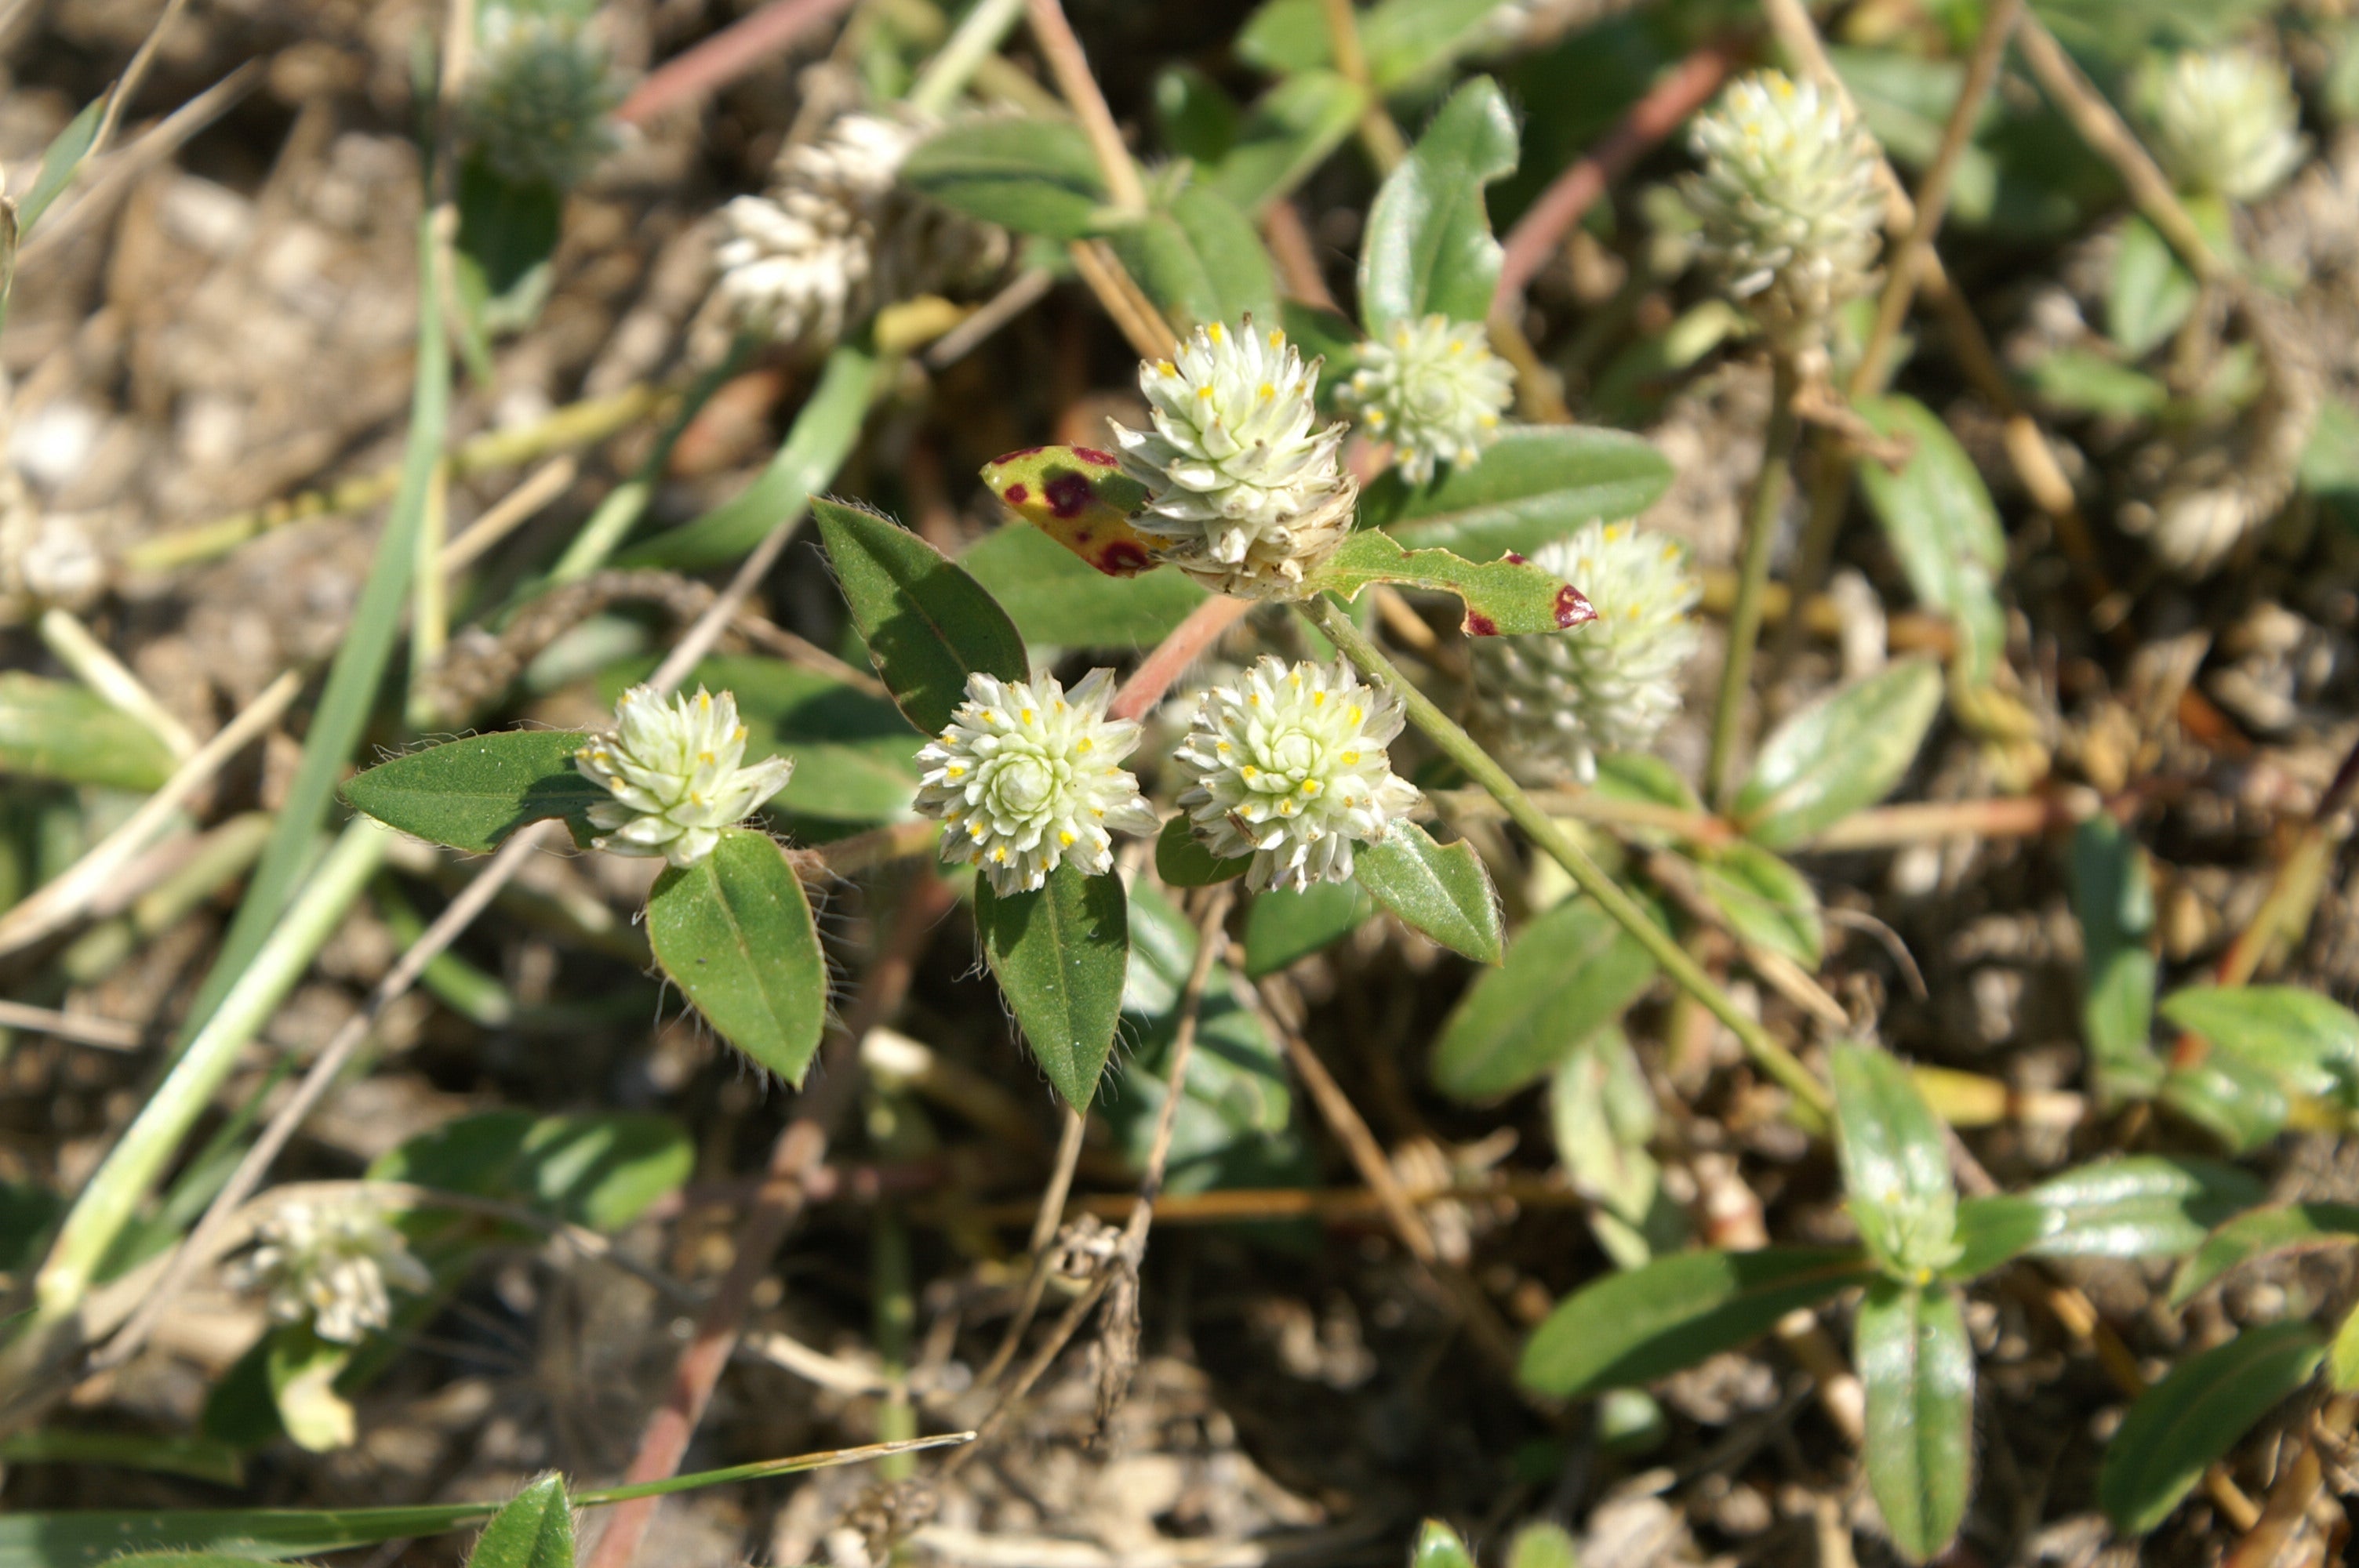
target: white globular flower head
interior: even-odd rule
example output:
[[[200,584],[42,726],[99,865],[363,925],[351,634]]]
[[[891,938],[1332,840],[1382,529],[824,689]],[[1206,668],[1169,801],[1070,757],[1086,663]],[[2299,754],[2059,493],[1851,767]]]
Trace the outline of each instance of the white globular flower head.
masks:
[[[478,19],[479,59],[468,82],[462,117],[467,136],[498,172],[517,182],[549,181],[564,189],[579,182],[616,140],[609,117],[621,100],[620,87],[604,49],[590,36],[582,17],[549,8],[494,4],[484,8]]]
[[[1682,182],[1681,192],[1701,221],[1703,253],[1723,274],[1731,295],[1745,304],[1774,338],[1802,346],[1821,340],[1830,313],[1871,287],[1884,210],[1875,178],[1880,156],[1875,142],[1835,95],[1771,70],[1753,73],[1730,85],[1712,109],[1693,121],[1689,141],[1702,168]]]
[[[1343,541],[1351,528],[1358,485],[1340,462],[1345,423],[1320,424],[1316,402],[1320,362],[1305,362],[1281,330],[1257,328],[1249,315],[1234,329],[1216,321],[1197,329],[1170,359],[1143,362],[1139,383],[1150,406],[1151,429],[1138,432],[1114,425],[1122,469],[1149,489],[1149,504],[1130,521],[1167,561],[1214,591],[1260,599],[1297,599],[1302,579]]]
[[[391,1322],[390,1288],[419,1294],[432,1288],[432,1276],[408,1250],[405,1239],[374,1204],[360,1198],[316,1202],[292,1200],[279,1205],[257,1226],[257,1245],[237,1271],[242,1285],[263,1295],[271,1318],[285,1324],[309,1323],[321,1339],[352,1345]]]
[[[675,868],[695,864],[712,852],[723,830],[745,819],[787,784],[793,763],[777,757],[743,766],[747,733],[730,692],[662,697],[646,687],[634,687],[619,698],[614,730],[592,736],[574,756],[579,773],[609,791],[613,798],[590,806],[589,818],[601,834],[592,840],[597,848],[627,856],[665,858]]]
[[[1004,895],[1039,889],[1049,873],[1068,860],[1090,876],[1105,872],[1112,864],[1111,831],[1153,834],[1160,822],[1123,762],[1140,742],[1141,725],[1105,717],[1114,691],[1112,672],[1100,668],[1067,692],[1053,676],[1010,682],[980,672],[968,676],[967,697],[940,736],[918,754],[922,774],[915,809],[943,823],[942,857],[970,862]]]
[[[2301,162],[2306,146],[2299,130],[2299,108],[2283,66],[2245,49],[2226,49],[2181,52],[2153,84],[2151,118],[2158,157],[2183,190],[2249,202],[2273,190]]]
[[[856,112],[840,115],[817,139],[792,144],[781,152],[765,194],[735,198],[721,210],[722,237],[715,250],[719,304],[737,323],[784,342],[830,346],[871,308],[913,296],[976,280],[1002,265],[1010,249],[1004,231],[962,217],[901,188],[898,172],[926,130],[914,119]]]
[[[1379,841],[1419,799],[1419,790],[1392,773],[1387,747],[1405,724],[1401,706],[1390,693],[1366,687],[1347,664],[1292,664],[1266,655],[1235,681],[1206,691],[1189,733],[1172,758],[1188,786],[1179,797],[1201,842],[1216,857],[1253,857],[1246,881],[1256,891],[1344,880],[1352,874],[1354,845]]]
[[[1401,477],[1414,485],[1427,482],[1440,461],[1463,468],[1478,462],[1483,449],[1496,438],[1501,415],[1512,399],[1513,368],[1488,349],[1482,326],[1431,314],[1416,322],[1403,321],[1359,345],[1358,367],[1338,397],[1372,437],[1391,440]]]
[[[1702,591],[1682,546],[1661,535],[1636,531],[1627,524],[1593,523],[1575,535],[1536,551],[1532,564],[1575,584],[1595,609],[1596,618],[1567,631],[1547,634],[1477,639],[1472,643],[1476,724],[1515,771],[1536,782],[1593,781],[1599,752],[1646,749],[1681,705],[1680,677],[1701,638],[1689,614]]]

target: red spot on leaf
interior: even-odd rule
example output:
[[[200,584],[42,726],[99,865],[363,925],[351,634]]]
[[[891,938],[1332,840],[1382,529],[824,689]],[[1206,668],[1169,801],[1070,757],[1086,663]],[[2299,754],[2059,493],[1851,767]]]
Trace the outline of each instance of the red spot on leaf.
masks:
[[[1498,635],[1498,629],[1495,622],[1488,616],[1470,610],[1465,616],[1462,630],[1470,635],[1483,637]]]
[[[1064,472],[1049,478],[1043,489],[1052,514],[1060,519],[1077,516],[1089,506],[1095,498],[1094,487],[1087,478],[1077,473]]]
[[[1071,449],[1076,457],[1084,461],[1109,468],[1118,467],[1118,462],[1114,457],[1099,449],[1083,447],[1076,447]]]
[[[994,460],[995,466],[1006,464],[1038,453],[1044,449],[1042,447],[1036,446],[1016,449],[1005,454]]]
[[[1521,565],[1528,564],[1527,557],[1518,552],[1509,551],[1505,554],[1503,557],[1506,561],[1511,564]]]
[[[1138,544],[1130,540],[1117,540],[1107,545],[1095,557],[1094,563],[1101,571],[1108,575],[1125,578],[1135,576],[1149,568],[1153,563],[1146,550]]]
[[[1016,483],[1008,486],[1004,492],[1005,499],[1011,505],[1021,505],[1028,500],[1030,492],[1027,485],[1020,483]]]
[[[1585,597],[1575,588],[1568,584],[1559,589],[1554,604],[1555,620],[1560,629],[1568,629],[1597,619],[1597,613]]]

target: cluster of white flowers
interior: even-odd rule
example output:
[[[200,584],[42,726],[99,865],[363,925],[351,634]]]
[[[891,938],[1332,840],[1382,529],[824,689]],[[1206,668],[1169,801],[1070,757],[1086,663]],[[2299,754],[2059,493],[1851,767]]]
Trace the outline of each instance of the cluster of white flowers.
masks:
[[[257,1227],[258,1243],[237,1271],[242,1287],[264,1294],[269,1315],[285,1324],[309,1323],[321,1339],[350,1345],[391,1323],[389,1287],[418,1294],[432,1288],[431,1275],[408,1250],[405,1239],[374,1204],[358,1197],[329,1202],[288,1201],[277,1206]]]
[[[2152,87],[2151,120],[2157,156],[2184,190],[2251,202],[2276,188],[2302,160],[2306,146],[2299,131],[2299,107],[2283,67],[2245,49],[2181,52]]]
[[[462,115],[466,135],[497,171],[519,182],[546,179],[563,189],[575,185],[614,144],[608,118],[622,96],[605,52],[588,33],[582,18],[563,8],[495,3],[484,7],[478,17],[479,59],[468,81]]]
[[[1379,841],[1420,797],[1416,788],[1393,773],[1386,747],[1405,723],[1401,708],[1391,694],[1364,687],[1346,663],[1293,665],[1266,655],[1238,681],[1205,692],[1189,734],[1172,759],[1188,787],[1179,797],[1204,847],[1220,858],[1253,857],[1245,879],[1252,889],[1288,888],[1345,879],[1352,874],[1354,844]]]
[[[1171,359],[1143,362],[1139,383],[1151,406],[1151,429],[1138,432],[1114,425],[1122,469],[1147,487],[1151,499],[1131,525],[1158,548],[1158,557],[1216,592],[1259,599],[1299,598],[1303,578],[1343,543],[1352,525],[1358,487],[1339,460],[1346,423],[1320,426],[1315,403],[1320,361],[1306,363],[1281,330],[1259,329],[1248,317],[1234,330],[1218,321],[1198,329]]]
[[[1742,78],[1692,124],[1690,141],[1702,168],[1684,180],[1681,192],[1701,221],[1703,252],[1723,274],[1733,297],[1746,304],[1772,336],[1799,347],[1816,343],[1832,309],[1868,289],[1878,252],[1883,209],[1875,177],[1880,154],[1875,141],[1834,95],[1773,70]]]
[[[968,676],[967,696],[942,733],[918,754],[922,774],[916,809],[944,823],[941,855],[974,865],[1002,895],[1036,890],[1067,859],[1089,875],[1103,873],[1111,866],[1111,830],[1151,835],[1160,824],[1132,773],[1120,765],[1138,745],[1142,727],[1135,721],[1108,719],[1105,711],[1114,693],[1112,671],[1094,670],[1068,694],[1053,676],[1007,682],[980,672]]]
[[[792,762],[777,757],[742,766],[747,735],[729,691],[715,697],[700,687],[694,697],[676,696],[669,702],[645,687],[634,687],[619,698],[614,730],[594,736],[575,755],[579,773],[609,791],[614,798],[590,807],[591,824],[603,831],[595,846],[625,856],[663,857],[675,867],[693,864],[712,852],[722,830],[741,821],[787,784]]]
[[[1476,723],[1516,771],[1534,779],[1593,779],[1598,752],[1645,749],[1680,707],[1680,673],[1698,647],[1699,634],[1688,613],[1701,597],[1701,582],[1690,570],[1684,547],[1661,535],[1636,531],[1629,524],[1592,524],[1576,535],[1538,550],[1532,563],[1575,584],[1595,608],[1596,619],[1562,633],[1479,639],[1473,643]]]
[[[721,210],[723,236],[715,251],[720,304],[738,323],[783,341],[827,347],[868,311],[883,304],[980,277],[1002,265],[1009,250],[1005,232],[964,218],[901,189],[898,170],[924,133],[917,124],[875,114],[853,113],[838,117],[821,138],[791,145],[781,153],[766,193],[734,199]]]
[[[1467,467],[1478,461],[1483,449],[1496,438],[1500,416],[1512,399],[1513,369],[1488,348],[1481,324],[1456,322],[1435,313],[1417,322],[1402,322],[1358,347],[1358,368],[1338,395],[1343,406],[1356,416],[1370,435],[1393,441],[1401,477],[1414,485],[1429,481],[1439,461]]]

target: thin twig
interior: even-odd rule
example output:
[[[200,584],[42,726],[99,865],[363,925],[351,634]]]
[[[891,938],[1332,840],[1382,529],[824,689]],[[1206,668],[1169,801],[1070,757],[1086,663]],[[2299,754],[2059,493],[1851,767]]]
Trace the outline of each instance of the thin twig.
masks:
[[[1261,227],[1286,296],[1319,308],[1333,310],[1340,308],[1323,276],[1316,247],[1296,202],[1282,197],[1270,202],[1260,216]]]
[[[1023,272],[955,327],[933,341],[919,357],[928,369],[939,372],[959,362],[1050,291],[1056,278],[1047,268],[1030,268]]]
[[[1322,0],[1322,8],[1336,71],[1362,92],[1364,105],[1357,127],[1363,144],[1380,174],[1388,174],[1404,161],[1408,152],[1407,141],[1387,110],[1371,75],[1359,31],[1353,0]]]
[[[1086,132],[1114,207],[1129,211],[1144,211],[1148,204],[1144,184],[1060,0],[1027,0],[1027,16],[1035,41],[1049,64],[1060,92]]]
[[[714,33],[647,75],[615,112],[615,117],[625,124],[643,124],[669,110],[701,99],[757,69],[792,46],[804,33],[821,25],[850,5],[853,0],[774,0],[769,4]]]
[[[184,762],[198,750],[196,739],[156,697],[142,681],[68,609],[53,605],[43,611],[37,626],[44,644],[79,679],[116,709],[136,720],[165,744],[177,762]]]
[[[1159,643],[1118,690],[1107,711],[1112,718],[1136,720],[1155,707],[1185,670],[1217,643],[1221,636],[1251,611],[1251,601],[1216,594],[1201,602]]]
[[[19,273],[31,269],[60,250],[110,208],[114,198],[127,191],[142,174],[171,157],[188,140],[228,111],[260,81],[266,70],[260,62],[249,60],[194,97],[95,168],[88,183],[69,207],[51,211],[16,256]]]
[[[136,1025],[106,1018],[69,1013],[56,1010],[0,999],[0,1030],[25,1031],[43,1033],[76,1044],[105,1050],[127,1052],[139,1050],[147,1042],[147,1034]]]
[[[1051,1272],[1052,1247],[1066,1206],[1082,1147],[1087,1119],[1069,1105],[1062,1111],[1060,1141],[1049,1183],[1036,1207],[1027,1248],[1031,1260],[1023,1293],[992,1358],[973,1380],[985,1388],[995,1382],[1012,1360],[1037,1312]]]
[[[442,548],[436,561],[440,570],[446,575],[459,571],[475,560],[558,498],[571,486],[579,474],[579,461],[571,455],[561,455],[540,466]]]
[[[734,1259],[676,1364],[665,1399],[645,1426],[625,1480],[647,1483],[674,1476],[735,1346],[755,1292],[809,1201],[808,1179],[824,1165],[834,1128],[855,1101],[861,1079],[859,1047],[862,1037],[897,1011],[922,953],[951,896],[941,880],[928,873],[914,881],[892,917],[891,927],[864,983],[824,1046],[810,1087],[772,1151],[761,1185],[735,1237]],[[658,1498],[619,1505],[586,1563],[586,1568],[629,1568],[653,1519]]]
[[[1075,267],[1134,349],[1144,359],[1169,358],[1176,350],[1179,337],[1109,246],[1102,240],[1075,240],[1067,248]]]
[[[164,35],[185,8],[188,0],[166,0],[166,5],[109,94],[106,107],[84,157],[93,159],[108,148],[125,108],[143,84],[159,49]]]

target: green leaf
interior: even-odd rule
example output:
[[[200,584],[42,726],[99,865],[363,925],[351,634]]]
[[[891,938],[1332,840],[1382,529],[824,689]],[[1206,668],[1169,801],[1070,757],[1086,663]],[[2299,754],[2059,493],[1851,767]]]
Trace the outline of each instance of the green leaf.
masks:
[[[1499,902],[1485,869],[1471,845],[1461,839],[1444,849],[1415,823],[1401,821],[1384,840],[1364,845],[1354,853],[1354,875],[1361,885],[1404,923],[1440,945],[1481,963],[1497,965],[1504,960],[1505,946]]]
[[[2330,1387],[2338,1394],[2346,1394],[2359,1389],[2359,1308],[2346,1314],[2335,1333],[2327,1354],[2327,1375]]]
[[[1287,76],[1258,101],[1221,153],[1199,159],[1208,167],[1199,175],[1204,186],[1249,213],[1288,194],[1350,135],[1364,110],[1365,97],[1355,85],[1332,70],[1314,69]]]
[[[1188,158],[1202,168],[1217,164],[1237,142],[1243,115],[1234,100],[1219,85],[1191,64],[1168,66],[1156,76],[1153,92],[1157,119],[1164,145],[1176,157]]]
[[[2313,430],[2299,460],[2299,473],[2302,490],[2321,502],[2327,512],[2347,530],[2359,530],[2359,410],[2342,398],[2328,396],[2321,400]],[[2350,58],[2359,62],[2359,48],[2353,49]],[[2359,27],[2353,27],[2352,37],[2359,39]]]
[[[1391,469],[1366,488],[1360,503],[1363,526],[1381,526],[1411,549],[1442,547],[1472,558],[1490,558],[1508,551],[1530,553],[1593,521],[1633,517],[1660,496],[1671,481],[1670,464],[1650,442],[1626,432],[1580,427],[1508,427],[1472,468],[1449,468],[1425,487],[1410,487]]]
[[[1268,254],[1248,218],[1224,195],[1196,185],[1181,189],[1164,208],[1107,232],[1110,244],[1146,291],[1180,331],[1214,321],[1234,325],[1247,316],[1267,324],[1278,320],[1277,285]]]
[[[1086,134],[1071,120],[984,118],[960,123],[915,147],[901,168],[902,182],[953,211],[1023,233],[1063,243],[1091,235],[1108,198]]]
[[[1564,1528],[1548,1520],[1530,1521],[1519,1529],[1510,1543],[1506,1568],[1580,1568],[1576,1541]]]
[[[2082,1024],[2101,1095],[2108,1104],[2152,1095],[2160,1086],[2164,1065],[2150,1045],[2158,961],[2152,945],[2154,908],[2149,861],[2137,839],[2109,814],[2100,813],[2076,827],[2071,850],[2072,900],[2083,938]]]
[[[1741,841],[1701,848],[1694,853],[1701,890],[1742,939],[1788,957],[1808,971],[1817,971],[1824,954],[1823,923],[1820,903],[1808,881],[1788,863],[1758,845]]]
[[[2284,1130],[2291,1109],[2288,1086],[2280,1076],[2260,1065],[2229,1053],[2212,1051],[2192,1065],[2170,1067],[2166,1074],[2156,1097],[2159,1104],[2209,1131],[2232,1152],[2245,1153],[2259,1148]]]
[[[2179,1365],[2133,1403],[2107,1447],[2098,1477],[2096,1499],[2118,1531],[2140,1535],[2163,1522],[2211,1464],[2225,1455],[2268,1411],[2308,1380],[2325,1353],[2319,1330],[2305,1321],[2288,1321],[2249,1330]]]
[[[2129,214],[2122,222],[2107,290],[2106,319],[2109,335],[2134,359],[2142,358],[2179,329],[2196,301],[2200,287],[2158,232],[2143,216]]]
[[[480,341],[528,328],[549,290],[551,263],[560,234],[564,195],[551,180],[511,180],[478,154],[461,162],[457,184],[459,224],[455,251],[454,293]]]
[[[80,1568],[117,1560],[125,1552],[223,1552],[243,1562],[276,1561],[442,1532],[491,1518],[505,1505],[500,1502],[462,1502],[381,1508],[322,1509],[215,1509],[16,1511],[0,1515],[0,1568]],[[576,1505],[600,1506],[797,1473],[971,1441],[973,1434],[962,1433],[796,1456],[576,1494]]]
[[[1767,1334],[1788,1312],[1821,1303],[1847,1287],[1872,1280],[1875,1270],[1863,1254],[1853,1248],[1770,1248],[1744,1252],[1701,1250],[1670,1255],[1636,1270],[1606,1276],[1560,1303],[1527,1342],[1517,1368],[1518,1381],[1543,1394],[1566,1399],[1651,1382]]]
[[[1835,1046],[1829,1058],[1846,1198],[1864,1243],[1889,1274],[1919,1285],[1956,1260],[1961,1249],[1956,1239],[1956,1194],[1940,1123],[1900,1062],[1879,1047],[1846,1042]]]
[[[1911,658],[1821,697],[1788,717],[1767,739],[1735,802],[1735,815],[1745,836],[1770,849],[1782,849],[1803,842],[1847,816],[1882,800],[1906,774],[1940,708],[1943,688],[1940,672],[1931,661]]]
[[[650,946],[666,971],[714,1028],[757,1065],[799,1087],[823,1030],[828,995],[827,966],[801,883],[775,842],[756,830],[729,828],[710,856],[687,868],[667,868],[649,894],[647,917]]]
[[[1409,1568],[1476,1568],[1473,1560],[1461,1537],[1441,1520],[1429,1519],[1423,1521],[1412,1550]]]
[[[1332,592],[1349,601],[1372,583],[1387,583],[1454,594],[1465,604],[1463,629],[1470,635],[1549,633],[1579,626],[1595,618],[1587,600],[1560,579],[1514,557],[1477,565],[1442,548],[1407,550],[1392,535],[1375,529],[1355,533],[1305,581],[1306,590]]]
[[[47,679],[19,671],[0,672],[0,773],[142,792],[157,789],[172,773],[175,762],[169,749],[147,728],[81,685]]]
[[[817,493],[830,485],[859,438],[872,400],[891,380],[889,367],[871,350],[858,343],[842,343],[830,352],[819,379],[798,414],[787,438],[759,478],[735,497],[689,523],[657,535],[616,556],[616,565],[695,571],[734,564],[749,552],[784,519],[799,515]]]
[[[1452,93],[1404,162],[1386,178],[1369,212],[1359,270],[1362,321],[1371,334],[1437,312],[1455,321],[1482,322],[1487,316],[1500,272],[1502,249],[1492,236],[1482,197],[1484,186],[1514,171],[1519,155],[1515,123],[1495,81],[1477,76]]]
[[[1897,471],[1871,460],[1858,468],[1863,489],[1920,604],[1951,619],[1960,636],[1958,672],[1970,686],[1988,685],[2004,653],[2006,622],[1995,587],[2007,557],[1999,517],[1980,473],[1943,421],[1915,399],[1897,395],[1858,401],[1856,409],[1878,436],[1908,441],[1913,449],[1905,465]]]
[[[2171,1256],[2193,1249],[2212,1227],[2262,1200],[2266,1189],[2256,1178],[2234,1166],[2206,1159],[2136,1155],[2083,1165],[2052,1178],[2026,1195],[2057,1215],[2056,1227],[2031,1249],[2038,1256],[2133,1258]]]
[[[1941,1271],[1944,1277],[1962,1283],[1977,1279],[2027,1251],[2062,1227],[2061,1215],[2027,1196],[1990,1195],[1961,1199],[1956,1213],[1956,1238],[1961,1249],[1956,1259]]]
[[[1609,1024],[1590,1034],[1554,1072],[1549,1082],[1549,1123],[1556,1151],[1575,1190],[1600,1206],[1590,1220],[1597,1239],[1620,1268],[1634,1268],[1685,1244],[1685,1227],[1677,1210],[1661,1195],[1661,1171],[1647,1147],[1658,1128],[1658,1110],[1651,1089],[1619,1024]]]
[[[1246,916],[1245,968],[1248,976],[1256,979],[1279,970],[1343,939],[1374,914],[1375,903],[1354,881],[1317,883],[1297,890],[1265,892],[1256,896]]]
[[[2213,1231],[2181,1266],[2173,1281],[2168,1303],[2174,1308],[2182,1306],[2202,1289],[2230,1271],[2254,1260],[2288,1251],[2311,1251],[2359,1241],[2359,1206],[2327,1202],[2309,1202],[2267,1206],[2238,1216]]]
[[[346,781],[340,793],[353,807],[411,836],[473,853],[489,853],[516,829],[552,817],[565,821],[577,845],[587,846],[593,830],[587,818],[590,806],[611,798],[608,791],[578,773],[573,756],[590,737],[567,730],[514,730],[472,737],[398,756]]]
[[[1593,1033],[1614,1022],[1655,977],[1655,962],[1623,928],[1587,898],[1572,898],[1533,920],[1516,936],[1502,968],[1478,975],[1444,1025],[1432,1058],[1431,1079],[1443,1092],[1462,1100],[1486,1100],[1507,1095],[1548,1075]]]
[[[571,1512],[561,1476],[552,1474],[532,1481],[485,1526],[467,1561],[467,1568],[573,1568],[574,1535]]]
[[[285,1432],[300,1446],[314,1453],[332,1452],[350,1446],[357,1437],[357,1419],[353,1408],[332,1386],[354,1357],[355,1346],[324,1340],[305,1325],[274,1328],[266,1343],[265,1367],[270,1390]]]
[[[1925,1290],[1883,1279],[1871,1284],[1861,1303],[1855,1326],[1854,1360],[1865,1393],[1865,1453],[1871,1488],[1896,1544],[1912,1561],[1921,1562],[1938,1553],[1956,1534],[1972,1486],[1973,1358],[1956,1291],[1945,1284]]]
[[[59,1464],[107,1466],[187,1476],[234,1487],[245,1484],[245,1455],[236,1446],[202,1435],[160,1434],[138,1432],[52,1427],[18,1433],[0,1441],[0,1462],[10,1464]]]
[[[886,518],[832,501],[814,501],[814,516],[852,613],[878,674],[913,725],[929,735],[945,729],[964,697],[968,674],[984,673],[1013,681],[1027,678],[1030,667],[1022,639],[1006,613],[973,579],[927,543]]]
[[[1042,890],[1003,895],[995,892],[985,878],[975,884],[974,916],[989,963],[1033,1054],[1057,1091],[1077,1110],[1086,1110],[1096,1092],[1121,1011],[1129,947],[1126,902],[1120,878],[1113,872],[1089,878],[1069,860],[1049,874]]]
[[[1169,886],[1180,888],[1208,886],[1243,875],[1251,865],[1252,856],[1225,859],[1213,856],[1196,837],[1190,818],[1183,812],[1167,823],[1158,838],[1156,851],[1157,874]]]
[[[646,1113],[615,1112],[536,1117],[526,1110],[502,1109],[464,1116],[412,1137],[370,1164],[367,1177],[524,1204],[600,1232],[614,1233],[684,1184],[694,1168],[695,1147],[687,1133],[670,1119]]]
[[[16,207],[18,238],[29,238],[41,216],[64,190],[87,157],[105,111],[108,96],[103,95],[83,107],[47,147],[30,189]]]
[[[2160,1007],[2169,1022],[2280,1080],[2295,1093],[2359,1104],[2359,1016],[2315,991],[2289,986],[2199,987],[2173,993]]]
[[[2029,367],[2029,379],[2035,392],[2047,404],[2064,411],[2128,418],[2149,417],[2165,410],[2170,400],[2169,389],[2158,380],[2096,351],[2080,347],[2063,347],[2045,355]]]

